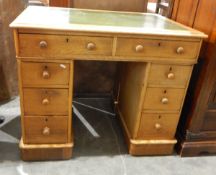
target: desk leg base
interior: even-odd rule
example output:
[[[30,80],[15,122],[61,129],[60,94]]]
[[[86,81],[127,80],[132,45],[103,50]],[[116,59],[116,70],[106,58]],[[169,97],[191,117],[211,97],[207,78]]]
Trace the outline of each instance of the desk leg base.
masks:
[[[129,147],[129,152],[131,155],[138,156],[147,155],[145,156],[152,155],[170,155],[172,154],[174,149],[174,145],[176,144],[176,140],[130,140]]]
[[[177,145],[181,147],[178,148],[180,156],[183,157],[187,157],[198,156],[203,155],[216,154],[216,141],[212,140],[213,141],[209,140],[210,141],[183,141],[181,144]]]
[[[50,160],[64,160],[69,159],[72,157],[73,143],[59,144],[24,144],[22,140],[20,142],[20,148],[21,156],[22,160],[27,161],[33,161]]]

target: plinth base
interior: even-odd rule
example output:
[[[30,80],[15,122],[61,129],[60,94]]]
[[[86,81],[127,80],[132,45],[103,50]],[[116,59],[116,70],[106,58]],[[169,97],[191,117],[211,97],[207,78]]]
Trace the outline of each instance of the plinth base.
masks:
[[[130,141],[128,144],[129,149],[129,153],[132,155],[139,155],[137,156],[146,155],[168,155],[172,154],[174,149],[174,145],[175,145],[177,141],[175,140],[130,140]]]
[[[72,156],[73,143],[59,144],[24,144],[22,139],[21,139],[19,147],[20,147],[21,155],[22,160],[26,161],[47,160],[61,160],[70,159]]]

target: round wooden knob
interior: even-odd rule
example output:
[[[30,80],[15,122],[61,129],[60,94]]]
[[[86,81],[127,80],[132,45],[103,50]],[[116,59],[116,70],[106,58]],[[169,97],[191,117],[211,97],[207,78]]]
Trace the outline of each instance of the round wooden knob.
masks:
[[[44,127],[43,132],[42,130],[43,135],[50,135],[50,128],[48,127]]]
[[[178,55],[179,54],[183,54],[184,52],[184,48],[182,47],[178,47],[176,51]]]
[[[171,72],[167,74],[167,78],[170,79],[174,79],[175,78],[175,74]]]
[[[39,45],[41,49],[42,48],[46,48],[47,46],[47,42],[45,41],[40,41]]]
[[[48,79],[50,76],[49,72],[47,71],[49,70],[44,70],[42,74],[42,76],[44,79]]]
[[[44,105],[48,105],[49,104],[49,100],[46,98],[42,100],[42,104]]]
[[[136,52],[142,52],[144,48],[142,45],[137,45],[135,49]]]
[[[156,122],[155,127],[157,130],[161,129],[161,124],[157,123]]]
[[[164,104],[167,104],[169,100],[167,99],[169,98],[162,98],[161,102]]]
[[[88,43],[87,45],[87,49],[90,50],[94,50],[96,46],[94,43]]]

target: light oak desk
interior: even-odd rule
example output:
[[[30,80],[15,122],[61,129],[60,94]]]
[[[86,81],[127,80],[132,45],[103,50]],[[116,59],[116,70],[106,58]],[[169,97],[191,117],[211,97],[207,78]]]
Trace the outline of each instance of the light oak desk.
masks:
[[[14,36],[18,66],[21,109],[22,137],[20,144],[22,159],[28,160],[67,159],[72,156],[73,140],[72,117],[73,79],[74,61],[79,60],[121,61],[122,66],[119,84],[119,91],[116,104],[127,142],[130,155],[156,155],[171,154],[176,141],[174,136],[193,67],[197,61],[202,41],[206,35],[160,16],[153,14],[129,13],[59,8],[39,7],[29,7],[10,25],[14,30]]]

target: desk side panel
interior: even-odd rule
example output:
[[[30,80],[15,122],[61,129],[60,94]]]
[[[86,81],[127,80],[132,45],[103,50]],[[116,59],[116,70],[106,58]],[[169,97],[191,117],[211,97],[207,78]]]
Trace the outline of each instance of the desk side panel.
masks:
[[[146,74],[148,69],[147,70],[148,67],[146,63],[139,63],[132,62],[128,63],[122,63],[121,66],[120,90],[119,97],[119,109],[120,111],[127,128],[124,128],[128,130],[131,137],[134,138],[136,134],[139,123],[142,107],[142,101],[144,93],[145,85]]]

